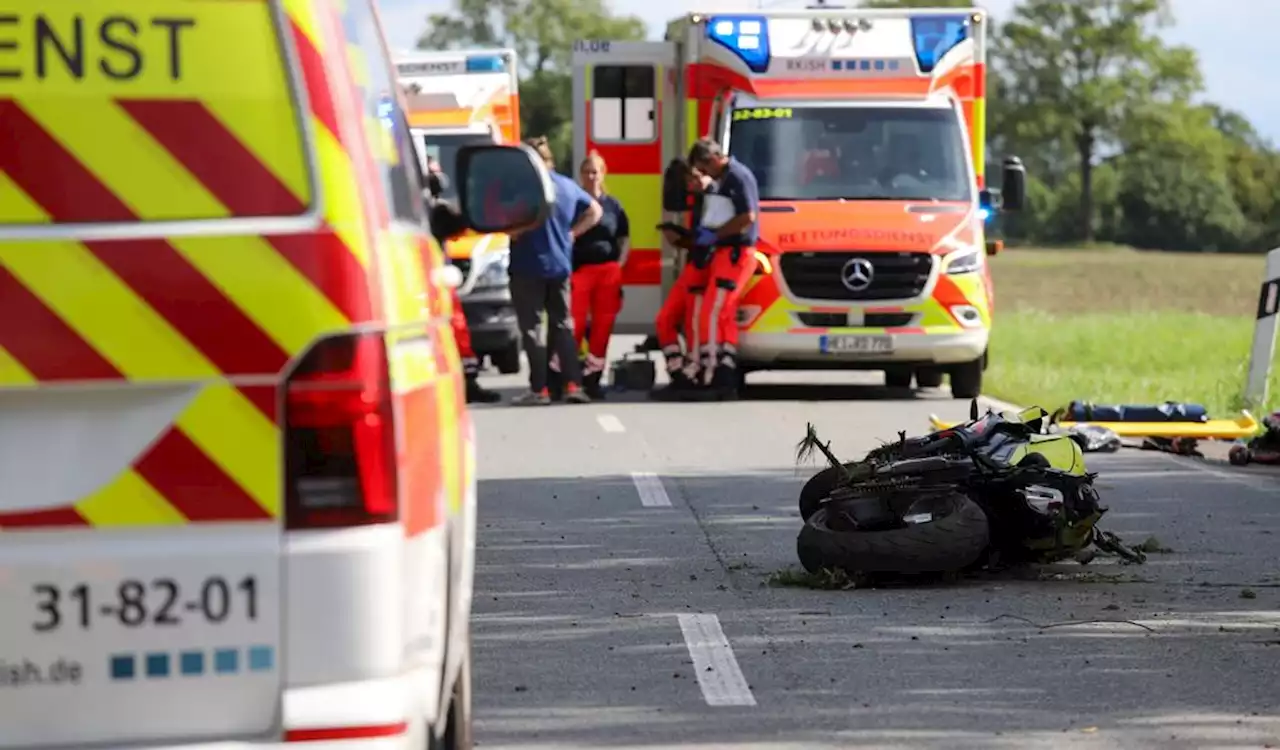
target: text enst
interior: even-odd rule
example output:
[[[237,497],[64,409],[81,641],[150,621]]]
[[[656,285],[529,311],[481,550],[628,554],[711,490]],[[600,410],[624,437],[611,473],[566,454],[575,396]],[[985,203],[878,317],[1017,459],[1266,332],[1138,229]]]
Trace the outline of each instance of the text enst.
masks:
[[[184,72],[183,60],[184,42],[196,23],[196,18],[177,16],[133,16],[125,13],[92,19],[79,15],[53,17],[38,13],[29,15],[0,14],[0,80],[44,80],[51,77],[68,78],[79,81],[102,76],[115,81],[129,81],[139,78],[147,70],[160,70],[172,81],[180,81]]]

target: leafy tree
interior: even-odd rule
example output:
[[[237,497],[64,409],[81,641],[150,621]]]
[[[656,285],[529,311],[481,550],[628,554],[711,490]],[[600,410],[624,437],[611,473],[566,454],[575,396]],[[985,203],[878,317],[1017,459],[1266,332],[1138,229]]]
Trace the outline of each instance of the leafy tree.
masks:
[[[1250,225],[1234,197],[1228,168],[1232,142],[1214,126],[1214,112],[1208,107],[1179,104],[1148,108],[1135,113],[1126,127],[1124,155],[1116,159],[1123,169],[1118,201],[1125,215],[1120,238],[1135,246],[1159,249],[1201,251],[1230,251],[1239,249]]]
[[[1117,141],[1119,128],[1134,108],[1152,102],[1182,101],[1200,89],[1201,81],[1194,52],[1187,48],[1166,46],[1157,35],[1157,30],[1171,23],[1167,0],[1025,0],[1014,8],[1011,19],[1002,25],[995,49],[1006,132],[1016,142],[1046,146],[1059,154],[1072,151],[1079,176],[1079,200],[1076,213],[1077,238],[1087,241],[1095,240],[1095,170],[1100,154]]]
[[[1280,244],[1280,199],[1275,186],[1280,184],[1280,156],[1268,140],[1259,135],[1243,115],[1216,105],[1206,105],[1212,127],[1226,139],[1227,178],[1234,198],[1249,225],[1247,232],[1241,239],[1242,250],[1264,251]]]
[[[431,15],[417,45],[419,49],[451,49],[476,46],[508,47],[515,50],[521,74],[521,127],[523,134],[548,136],[563,170],[571,169],[571,138],[572,107],[570,66],[574,41],[582,39],[643,40],[646,34],[645,22],[634,16],[614,16],[603,0],[455,0],[452,12]]]

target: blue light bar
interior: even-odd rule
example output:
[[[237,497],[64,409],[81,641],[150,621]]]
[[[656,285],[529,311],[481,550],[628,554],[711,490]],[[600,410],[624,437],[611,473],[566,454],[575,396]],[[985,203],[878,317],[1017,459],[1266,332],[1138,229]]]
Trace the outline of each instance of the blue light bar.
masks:
[[[912,36],[916,59],[921,73],[930,73],[945,54],[969,37],[969,17],[964,14],[954,16],[929,16],[915,17],[911,19]]]
[[[465,69],[467,73],[498,73],[507,72],[507,63],[503,55],[477,55],[466,58]]]
[[[994,214],[988,206],[982,206],[978,211],[978,218],[984,223],[988,222]]]
[[[710,17],[706,22],[706,34],[709,39],[727,48],[743,61],[752,72],[759,73],[767,72],[770,60],[768,29],[768,21],[764,16],[726,15]]]

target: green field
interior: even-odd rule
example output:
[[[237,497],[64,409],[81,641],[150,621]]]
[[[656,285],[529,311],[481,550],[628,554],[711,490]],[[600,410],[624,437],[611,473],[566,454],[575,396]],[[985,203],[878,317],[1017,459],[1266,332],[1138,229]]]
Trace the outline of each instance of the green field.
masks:
[[[1013,248],[992,259],[996,310],[984,393],[1022,405],[1038,404],[1052,411],[1074,399],[1098,402],[1148,403],[1172,400],[1205,403],[1212,416],[1230,416],[1241,407],[1258,290],[1264,270],[1264,257],[1141,252],[1128,250],[1053,250]],[[1280,401],[1280,368],[1271,379],[1268,407]]]

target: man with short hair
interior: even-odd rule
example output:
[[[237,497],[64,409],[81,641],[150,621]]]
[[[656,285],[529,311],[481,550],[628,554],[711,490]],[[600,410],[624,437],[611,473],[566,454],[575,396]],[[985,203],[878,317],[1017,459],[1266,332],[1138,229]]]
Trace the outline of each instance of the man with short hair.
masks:
[[[737,361],[737,317],[740,294],[756,270],[755,244],[758,240],[759,192],[757,180],[751,170],[735,158],[726,155],[715,140],[704,138],[695,142],[689,153],[688,164],[716,182],[712,194],[728,201],[733,215],[722,221],[708,219],[709,213],[704,214],[704,223],[696,232],[693,241],[696,246],[712,248],[709,276],[699,317],[697,338],[701,342],[704,384],[709,385],[720,398],[730,398],[736,395],[738,382]]]
[[[547,138],[539,137],[525,141],[545,160],[555,192],[555,202],[548,217],[542,224],[512,237],[510,251],[510,289],[530,370],[530,391],[514,398],[512,404],[521,406],[546,405],[552,403],[548,386],[548,349],[556,353],[564,383],[565,401],[572,403],[588,403],[590,399],[582,388],[583,380],[576,349],[571,310],[572,247],[577,238],[596,224],[603,215],[603,207],[572,179],[557,172]],[[547,325],[547,339],[544,344],[540,333],[544,311]]]

